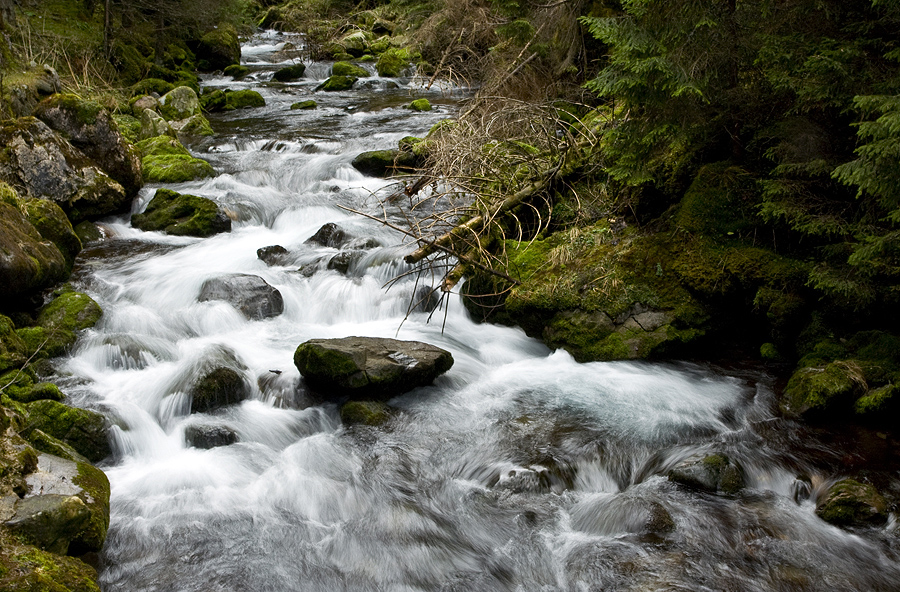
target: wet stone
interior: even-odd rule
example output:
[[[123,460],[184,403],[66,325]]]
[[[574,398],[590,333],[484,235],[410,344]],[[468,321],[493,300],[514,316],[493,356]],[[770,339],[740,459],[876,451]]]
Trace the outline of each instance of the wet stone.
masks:
[[[260,320],[280,315],[284,309],[283,297],[279,291],[267,283],[263,278],[248,274],[233,274],[207,280],[202,286],[198,300],[202,302],[214,300],[226,301],[242,312],[249,320]]]
[[[347,240],[348,236],[346,232],[335,223],[326,223],[321,227],[309,238],[305,242],[305,244],[316,244],[327,247],[339,247]]]
[[[187,427],[185,431],[185,439],[188,444],[196,448],[207,449],[235,444],[238,440],[236,432],[230,428],[224,426],[212,425],[193,425]]]
[[[269,266],[285,265],[289,251],[281,245],[270,245],[272,246],[263,247],[257,250],[257,257]]]

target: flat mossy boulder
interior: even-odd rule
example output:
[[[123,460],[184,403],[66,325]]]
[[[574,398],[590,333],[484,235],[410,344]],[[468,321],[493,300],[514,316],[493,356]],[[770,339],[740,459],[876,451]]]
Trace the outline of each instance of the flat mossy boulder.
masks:
[[[316,87],[316,91],[321,90],[327,92],[334,92],[345,91],[351,89],[358,79],[354,77],[334,75],[329,77],[326,81]]]
[[[144,78],[130,87],[131,96],[149,95],[154,93],[161,96],[169,92],[175,88],[175,85],[167,81],[155,78]]]
[[[0,251],[3,255],[0,259],[0,297],[11,300],[27,298],[32,294],[67,278],[71,268],[65,256],[53,242],[44,238],[28,220],[18,207],[6,201],[0,201]]]
[[[376,177],[387,177],[395,174],[412,171],[419,163],[418,159],[410,152],[392,149],[363,152],[356,156],[350,164],[365,175]]]
[[[266,104],[264,99],[260,93],[256,91],[247,89],[248,90],[230,91],[225,92],[226,102],[225,109],[229,110],[234,109],[253,108],[262,107]]]
[[[190,137],[193,136],[213,136],[214,132],[208,119],[201,114],[198,113],[186,119],[178,121],[172,122],[172,128],[179,134]]]
[[[37,591],[60,592],[100,592],[97,571],[81,559],[52,553],[28,544],[9,532],[3,532],[0,528],[0,589],[11,592],[28,592]]]
[[[48,494],[23,498],[15,503],[15,515],[2,524],[43,550],[63,555],[67,554],[70,542],[87,526],[90,520],[90,511],[84,501],[73,495]]]
[[[78,528],[70,528],[60,533],[67,544],[67,552],[76,556],[88,552],[99,552],[103,547],[109,524],[109,514],[110,484],[105,474],[99,469],[86,462],[69,460],[45,453],[38,455],[37,468],[26,479],[31,491],[42,493],[33,497],[26,497],[25,500],[45,497],[49,495],[74,497],[81,501],[87,510],[87,520]]]
[[[179,183],[203,178],[215,175],[215,171],[207,161],[192,156],[188,151],[177,139],[165,136],[159,136],[143,140],[137,144],[143,156],[143,171],[145,179],[149,182],[168,183]]]
[[[342,61],[338,61],[332,65],[331,74],[334,76],[342,76],[354,78],[361,78],[368,77],[369,73],[366,69],[351,63]]]
[[[273,75],[273,80],[280,82],[289,82],[297,80],[303,77],[306,67],[303,63],[299,63],[289,66],[287,66],[275,71]]]
[[[248,398],[250,394],[250,387],[243,375],[232,368],[224,367],[218,367],[203,375],[193,386],[190,391],[191,399],[191,412],[195,413],[210,412],[231,405],[235,405]]]
[[[126,211],[130,205],[131,200],[122,185],[110,177],[95,162],[40,120],[32,117],[25,117],[17,120],[4,122],[0,127],[0,179],[15,187],[22,197],[46,199],[54,202],[62,208],[73,223],[83,220]]]
[[[312,110],[317,108],[317,103],[313,100],[307,100],[294,103],[290,106],[290,110]]]
[[[108,457],[111,453],[107,434],[106,419],[100,414],[89,410],[69,407],[59,402],[50,400],[41,400],[26,405],[27,415],[26,425],[21,434],[27,439],[32,430],[39,430],[66,443],[91,462],[98,462]]]
[[[741,490],[745,485],[743,470],[726,456],[721,454],[713,454],[698,460],[689,460],[681,463],[668,472],[669,480],[693,489],[714,493],[719,492],[732,495]]]
[[[269,284],[261,277],[248,274],[229,274],[229,275],[206,280],[202,286],[198,298],[201,302],[218,300],[228,302],[248,318],[252,320],[260,320],[280,315],[284,309],[283,297],[280,292]]]
[[[206,71],[222,70],[229,66],[240,62],[241,51],[237,32],[231,25],[223,24],[202,36],[195,51],[198,62],[198,69]]]
[[[133,198],[142,186],[141,162],[139,155],[131,143],[124,138],[115,121],[108,111],[97,103],[71,94],[56,94],[42,101],[35,109],[34,115],[63,136],[123,187],[128,198]]]
[[[816,506],[816,514],[825,521],[840,526],[879,526],[885,524],[888,518],[887,505],[886,501],[872,485],[862,483],[852,479],[844,479],[831,486]]]
[[[294,353],[294,363],[310,387],[328,400],[348,396],[358,399],[385,400],[418,387],[430,384],[436,377],[450,369],[453,364],[453,357],[448,351],[425,343],[372,337],[348,337],[336,339],[312,339],[300,345]]]
[[[250,73],[250,69],[248,67],[238,64],[233,64],[224,68],[223,74],[227,76],[231,76],[235,80],[239,80],[246,76]]]
[[[162,96],[159,100],[159,110],[161,115],[168,121],[175,121],[187,119],[195,115],[199,115],[201,111],[199,100],[196,93],[190,88],[182,86],[176,88]]]
[[[171,190],[160,188],[148,204],[144,212],[133,215],[131,220],[134,227],[147,231],[162,231],[172,235],[204,237],[231,230],[231,220],[214,201],[203,197],[177,193]]]
[[[344,36],[338,43],[346,53],[354,57],[360,57],[368,50],[368,39],[366,34],[362,31],[354,31]]]
[[[856,400],[866,392],[867,388],[865,379],[858,363],[854,361],[836,361],[821,367],[808,367],[797,370],[791,377],[786,387],[782,401],[782,410],[791,415],[830,416],[838,416],[850,410]]]

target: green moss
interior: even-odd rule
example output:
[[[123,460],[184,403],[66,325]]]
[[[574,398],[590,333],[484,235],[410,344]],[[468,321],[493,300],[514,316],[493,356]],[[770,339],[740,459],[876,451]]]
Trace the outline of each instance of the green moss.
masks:
[[[309,110],[316,109],[317,105],[316,101],[312,100],[304,100],[306,101],[297,102],[291,105],[290,110]]]
[[[265,100],[257,91],[249,90],[242,90],[238,91],[230,91],[226,93],[226,108],[231,109],[253,108],[265,106]]]
[[[139,81],[130,88],[131,96],[149,95],[155,93],[161,96],[166,94],[175,88],[175,85],[160,79],[147,78]]]
[[[857,362],[851,361],[832,362],[823,368],[803,368],[795,372],[790,379],[784,393],[782,407],[786,412],[794,414],[838,414],[851,408],[854,401],[867,389]]]
[[[198,380],[191,390],[191,412],[209,412],[225,406],[239,404],[247,395],[247,386],[243,376],[235,370],[227,367],[219,367],[208,373]]]
[[[172,235],[206,237],[216,233],[229,231],[231,227],[230,220],[221,213],[216,203],[206,198],[186,194],[182,194],[166,189],[159,189],[143,213],[132,215],[132,225],[146,231],[163,231]]]
[[[189,118],[187,122],[179,131],[184,134],[196,136],[212,136],[214,133],[208,120],[201,115],[197,114]]]
[[[16,332],[26,346],[29,357],[33,356],[37,359],[49,357],[54,357],[65,353],[65,347],[58,349],[53,349],[59,345],[51,338],[50,331],[43,327],[26,327],[16,330]]]
[[[367,401],[351,401],[342,406],[340,412],[342,422],[347,425],[359,425],[378,426],[382,425],[388,421],[390,417],[388,408],[386,404],[381,402]]]
[[[425,98],[421,98],[413,101],[408,106],[410,110],[417,112],[423,112],[430,111],[432,108],[429,101]]]
[[[693,182],[681,201],[679,210],[675,220],[676,225],[692,233],[700,233],[706,235],[736,235],[751,228],[752,204],[756,203],[753,191],[754,183],[750,174],[746,171],[728,162],[722,162],[704,166],[698,172]]]
[[[26,362],[28,348],[16,331],[14,323],[6,316],[0,315],[0,373],[12,368],[18,368]]]
[[[239,63],[241,53],[237,32],[231,25],[224,24],[202,36],[196,51],[198,61],[198,68],[205,70],[221,70],[230,65]]]
[[[210,112],[222,111],[227,107],[227,97],[224,91],[220,90],[215,90],[215,91],[201,95],[199,100],[203,111]]]
[[[357,78],[345,76],[331,76],[323,83],[318,86],[315,90],[322,90],[328,92],[335,92],[348,90],[354,85],[357,80]]]
[[[854,402],[854,411],[857,415],[866,416],[872,420],[878,422],[894,422],[900,410],[900,389],[894,385],[890,384],[869,391]]]
[[[131,84],[138,83],[144,77],[146,72],[150,65],[134,45],[127,44],[117,38],[112,44],[111,61],[118,73],[121,80],[126,84]]]
[[[214,176],[215,172],[211,165],[206,161],[188,156],[150,156],[143,159],[143,172],[145,181],[152,183],[179,183]]]
[[[306,68],[304,64],[299,63],[290,66],[284,67],[276,71],[273,75],[273,80],[280,82],[289,82],[294,81],[302,77]]]
[[[412,52],[405,48],[389,48],[380,55],[376,64],[376,68],[379,76],[386,77],[397,77],[401,76],[404,70],[414,61],[422,58],[419,54]]]
[[[333,76],[341,76],[355,78],[369,77],[369,73],[366,69],[351,63],[343,61],[338,61],[333,64],[331,72]]]
[[[108,478],[103,471],[85,462],[78,462],[78,475],[72,479],[74,484],[80,487],[86,492],[88,496],[81,496],[91,511],[91,517],[86,528],[71,544],[69,552],[100,551],[105,540],[109,525],[109,514],[110,486]]]
[[[66,443],[54,437],[39,429],[34,429],[28,432],[27,440],[34,448],[42,452],[49,454],[75,462],[87,462],[87,459]]]
[[[64,395],[55,384],[47,382],[35,383],[29,372],[21,371],[10,371],[0,376],[0,388],[4,388],[2,392],[12,399],[22,403],[28,403],[40,400],[51,400],[60,401],[64,400]]]
[[[38,325],[52,331],[59,328],[75,331],[89,328],[95,325],[100,319],[102,315],[102,310],[98,304],[86,294],[72,291],[60,295],[41,309],[36,320]]]
[[[102,415],[88,410],[68,407],[59,402],[48,400],[41,400],[27,405],[27,425],[22,434],[27,438],[32,430],[40,430],[66,443],[92,462],[98,462],[110,455],[111,451],[107,438],[105,420]]]
[[[129,142],[134,143],[138,141],[141,128],[140,120],[130,115],[120,114],[116,114],[112,116],[120,132]]]
[[[841,526],[869,524],[882,524],[887,521],[886,501],[873,486],[851,479],[846,479],[837,483],[830,488],[825,499],[816,509],[816,514],[827,522]]]
[[[248,67],[238,64],[233,64],[228,66],[224,70],[224,75],[233,77],[233,79],[238,80],[244,77],[249,74],[250,70]]]
[[[3,549],[0,553],[0,559],[6,571],[0,578],[0,588],[9,592],[100,592],[96,571],[86,563],[76,558],[59,555],[21,544],[17,541],[6,539],[3,542]]]
[[[52,201],[43,199],[29,199],[20,201],[20,208],[22,212],[44,239],[51,241],[57,246],[65,259],[67,267],[67,271],[71,271],[75,258],[82,249],[82,244],[73,229],[71,223],[61,208]]]
[[[347,382],[351,388],[363,386],[368,382],[363,372],[361,372],[355,361],[345,353],[321,347],[308,343],[303,343],[295,350],[294,359],[295,366],[303,373],[304,369],[310,374],[327,376],[335,381]]]

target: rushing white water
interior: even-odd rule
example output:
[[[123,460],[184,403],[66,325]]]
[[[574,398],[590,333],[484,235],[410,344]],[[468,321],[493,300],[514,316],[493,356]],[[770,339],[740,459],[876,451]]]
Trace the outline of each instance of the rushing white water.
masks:
[[[105,468],[112,485],[112,524],[104,553],[103,586],[108,591],[172,591],[689,590],[896,590],[900,579],[894,542],[881,530],[854,535],[823,523],[813,514],[813,501],[794,501],[795,476],[809,473],[816,488],[830,477],[787,449],[792,437],[769,438],[759,434],[797,428],[771,416],[772,395],[763,376],[732,378],[702,367],[617,363],[577,364],[567,353],[550,351],[517,329],[473,323],[456,297],[430,321],[424,311],[405,316],[416,286],[412,277],[384,290],[384,283],[408,269],[401,258],[411,248],[399,234],[337,208],[338,204],[378,213],[376,193],[390,182],[364,177],[348,164],[362,150],[389,148],[405,135],[422,135],[438,120],[453,115],[456,98],[436,89],[425,91],[405,79],[397,89],[376,78],[368,90],[312,94],[328,67],[312,64],[307,78],[289,85],[269,83],[275,64],[290,63],[282,37],[269,32],[244,48],[244,60],[254,71],[243,83],[213,77],[207,85],[257,88],[268,100],[265,108],[229,113],[212,121],[219,135],[195,148],[222,173],[213,179],[172,187],[216,200],[239,217],[232,232],[200,240],[134,230],[125,218],[107,222],[115,237],[80,261],[80,284],[106,311],[100,324],[85,334],[65,366],[71,400],[102,409],[112,420],[116,456]],[[310,404],[291,358],[297,345],[310,338],[365,335],[424,341],[451,350],[456,364],[433,384],[392,400],[394,415],[384,428],[343,427],[335,406]],[[199,287],[209,278],[236,272],[261,276],[284,295],[284,314],[253,322],[224,302],[198,302]],[[675,463],[713,451],[726,453],[744,466],[749,488],[733,497],[686,491],[664,478]],[[188,389],[200,373],[221,363],[240,370],[253,387],[252,399],[213,414],[191,414]],[[326,269],[308,277],[296,270],[338,250],[303,243],[323,224],[334,221],[354,236],[379,241],[346,275]],[[236,443],[203,451],[186,444],[185,429],[199,425],[227,427],[237,434]],[[257,258],[256,249],[277,244],[290,250],[290,264],[270,267]],[[413,113],[400,108],[416,91],[437,106],[431,113]],[[321,106],[315,111],[289,111],[289,104],[313,96]],[[668,513],[675,529],[647,527],[655,515]],[[134,206],[141,211],[156,189],[148,186]]]

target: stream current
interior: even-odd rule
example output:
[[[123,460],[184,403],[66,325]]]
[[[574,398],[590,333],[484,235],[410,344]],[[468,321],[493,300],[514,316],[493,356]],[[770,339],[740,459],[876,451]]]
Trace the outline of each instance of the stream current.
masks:
[[[435,122],[454,115],[462,89],[422,88],[415,79],[364,79],[350,92],[312,94],[330,65],[313,63],[298,83],[273,83],[272,72],[293,60],[284,43],[302,40],[267,32],[244,44],[242,60],[252,74],[240,82],[210,76],[203,86],[259,90],[268,105],[212,116],[216,136],[190,147],[220,172],[215,178],[172,186],[175,190],[211,198],[237,215],[232,232],[200,240],[134,230],[126,217],[105,221],[113,236],[80,258],[76,280],[106,311],[100,324],[85,333],[61,369],[71,402],[102,410],[113,421],[114,459],[104,468],[112,484],[111,527],[102,558],[101,582],[105,591],[325,591],[900,590],[897,526],[851,532],[826,524],[814,515],[815,497],[842,475],[833,471],[843,453],[808,437],[801,426],[776,416],[772,382],[760,372],[726,372],[706,366],[635,363],[577,363],[564,351],[551,351],[518,329],[473,322],[456,296],[430,320],[427,312],[406,313],[417,286],[412,276],[384,289],[383,284],[409,269],[401,257],[413,248],[403,235],[336,207],[342,205],[380,215],[379,197],[391,182],[364,176],[349,165],[360,151],[395,147],[403,135],[423,136]],[[362,335],[424,341],[452,351],[456,365],[432,384],[391,400],[394,414],[385,427],[343,427],[336,406],[311,403],[291,356],[306,339]],[[225,302],[198,302],[199,287],[209,278],[237,272],[261,276],[284,297],[284,314],[261,321],[250,321]],[[743,466],[748,487],[734,497],[689,491],[667,480],[666,473],[681,461],[721,452]],[[190,414],[189,383],[217,364],[237,368],[253,387],[252,399],[214,413]],[[308,277],[296,270],[338,251],[303,242],[329,221],[359,238],[379,241],[344,274],[324,269]],[[204,450],[188,445],[185,433],[193,426],[220,426],[235,432],[238,443]],[[268,266],[257,258],[257,248],[278,244],[291,252],[285,265]],[[417,114],[401,107],[417,96],[429,98],[435,110]],[[290,111],[290,104],[310,97],[320,104],[314,111]],[[157,187],[146,187],[133,207],[141,212]]]

